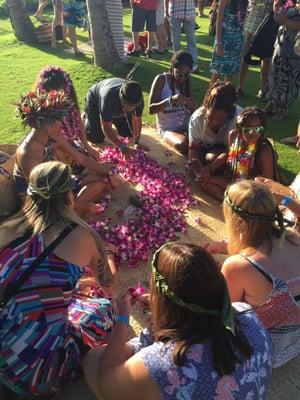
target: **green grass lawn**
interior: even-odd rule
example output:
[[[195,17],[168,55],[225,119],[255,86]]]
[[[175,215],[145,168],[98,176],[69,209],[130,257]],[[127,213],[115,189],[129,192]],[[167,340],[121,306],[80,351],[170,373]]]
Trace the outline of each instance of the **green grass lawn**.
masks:
[[[49,64],[62,66],[69,72],[74,82],[81,107],[83,106],[85,94],[91,85],[103,79],[113,76],[126,76],[136,59],[127,59],[125,63],[114,71],[106,71],[93,66],[91,56],[79,59],[68,53],[60,45],[56,50],[41,45],[33,47],[20,43],[14,37],[9,19],[0,19],[0,69],[1,73],[0,88],[0,118],[1,124],[0,143],[18,143],[25,133],[19,121],[15,116],[13,102],[17,100],[20,94],[31,89],[41,68]],[[287,120],[281,121],[269,120],[268,134],[275,139],[277,150],[279,154],[279,163],[290,179],[300,170],[300,158],[294,148],[282,145],[278,142],[283,137],[295,134],[299,118],[300,103],[299,98],[290,111]],[[199,59],[200,74],[192,76],[192,81],[199,103],[201,103],[209,82],[210,75],[209,68],[212,45],[212,38],[208,36],[208,19],[197,18],[197,22],[201,28],[196,32],[200,61]],[[157,56],[155,60],[151,59],[140,58],[141,64],[134,76],[142,85],[146,104],[147,104],[151,84],[155,75],[169,69],[169,61],[173,52],[169,51],[165,56]],[[247,93],[239,102],[240,106],[253,105],[264,105],[255,96],[258,90],[259,82],[259,71],[256,67],[249,72],[246,89]],[[130,38],[130,10],[124,10],[124,26],[125,34]],[[147,123],[154,124],[155,120],[154,116],[150,115],[145,107],[143,119]],[[87,33],[78,29],[78,37],[80,42],[87,42]]]

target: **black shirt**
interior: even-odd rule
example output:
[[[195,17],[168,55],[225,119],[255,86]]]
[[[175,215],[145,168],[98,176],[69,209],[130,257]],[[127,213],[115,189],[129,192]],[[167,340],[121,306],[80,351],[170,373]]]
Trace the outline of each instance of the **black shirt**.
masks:
[[[120,88],[124,81],[124,79],[120,78],[110,78],[102,81],[97,84],[93,85],[89,90],[87,96],[87,106],[97,107],[99,114],[103,121],[110,122],[117,118],[122,118],[125,116],[124,113],[119,95]],[[135,108],[135,112],[136,116],[141,116],[143,112],[144,104],[143,100],[140,105]]]

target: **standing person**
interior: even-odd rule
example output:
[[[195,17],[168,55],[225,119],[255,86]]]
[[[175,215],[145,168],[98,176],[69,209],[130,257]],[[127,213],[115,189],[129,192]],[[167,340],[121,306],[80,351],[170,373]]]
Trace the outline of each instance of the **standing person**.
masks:
[[[190,119],[189,126],[189,147],[188,166],[192,175],[199,173],[201,168],[206,166],[223,153],[227,153],[228,138],[229,132],[235,128],[236,120],[242,109],[236,102],[237,98],[234,86],[228,82],[217,81],[209,87],[204,99],[202,106],[193,113]]]
[[[142,116],[144,105],[142,89],[139,83],[133,80],[118,78],[110,78],[101,81],[90,88],[86,96],[85,117],[85,123],[88,139],[94,143],[102,143],[106,137],[115,145],[120,148],[121,152],[126,155],[133,151],[118,137],[131,137],[138,146],[142,127]],[[116,130],[111,126],[114,124]]]
[[[164,54],[167,49],[168,45],[168,37],[167,32],[165,26],[165,13],[164,0],[158,0],[158,6],[156,12],[156,24],[157,26],[156,33],[158,44],[158,48],[153,48],[153,50],[160,54]]]
[[[2,222],[0,230],[0,285],[2,300],[0,319],[1,328],[0,333],[0,381],[19,395],[48,395],[57,391],[80,375],[80,363],[83,356],[88,349],[106,342],[114,324],[114,312],[110,301],[104,298],[80,297],[76,288],[80,281],[85,266],[89,265],[97,282],[105,288],[112,286],[113,280],[110,266],[114,266],[114,260],[106,256],[104,247],[98,235],[73,211],[74,199],[72,192],[75,183],[71,175],[70,167],[62,163],[53,161],[36,165],[30,173],[26,200],[21,211]],[[6,398],[15,398],[11,394]]]
[[[275,45],[268,85],[267,95],[268,103],[265,109],[266,113],[273,115],[273,118],[280,120],[284,119],[287,115],[289,109],[296,100],[300,86],[300,55],[296,53],[294,49],[296,41],[296,36],[300,29],[300,7],[296,0],[293,0],[291,5],[289,5],[285,8],[281,8],[281,1],[275,0],[273,7],[275,20],[280,24]]]
[[[205,17],[204,10],[205,4],[205,0],[198,0],[198,5],[199,17]]]
[[[198,56],[195,32],[195,0],[165,0],[165,7],[166,17],[169,18],[170,27],[172,39],[173,51],[179,51],[181,47],[180,42],[182,25],[186,36],[187,46],[187,51],[192,55],[193,61],[193,71],[196,72],[198,68]]]
[[[238,313],[239,309],[247,309],[246,304],[231,304],[225,280],[215,260],[201,247],[187,243],[167,243],[155,253],[152,262],[150,305],[153,331],[143,330],[140,343],[126,343],[130,305],[129,296],[122,294],[117,298],[117,308],[116,327],[107,346],[91,350],[83,360],[83,368],[87,382],[98,399],[116,400],[121,398],[136,400],[210,399],[247,399],[252,397],[257,400],[266,400],[271,372],[272,345],[269,335],[253,311]]]
[[[190,116],[196,105],[189,76],[193,67],[193,61],[192,56],[187,52],[182,50],[174,53],[171,59],[170,72],[161,74],[155,77],[151,87],[149,99],[149,110],[150,114],[156,114],[157,128],[165,141],[175,147],[175,149],[182,153],[186,153],[188,148],[188,126]]]
[[[78,47],[76,31],[76,27],[82,27],[84,19],[88,16],[87,15],[86,0],[62,0],[62,4],[64,25],[66,28],[66,34],[70,39],[73,50],[76,57],[80,57],[84,55],[84,52],[79,51]]]
[[[280,367],[296,356],[300,354],[300,308],[299,304],[300,294],[300,274],[299,270],[300,244],[300,236],[285,232],[282,215],[278,208],[274,197],[266,186],[254,181],[242,180],[228,187],[224,200],[224,213],[228,238],[228,249],[230,256],[223,264],[222,271],[226,279],[232,301],[242,301],[251,305],[266,328],[271,334],[274,346],[273,367]]]
[[[43,17],[43,13],[48,4],[48,0],[39,0],[38,3],[38,8],[35,14],[34,15],[35,18],[41,22],[45,22],[45,19]]]
[[[246,55],[250,47],[253,36],[259,26],[266,16],[272,12],[272,1],[256,0],[249,0],[246,18],[245,17],[244,32],[243,55],[244,57]],[[268,80],[268,76],[271,63],[271,58],[263,58],[261,61],[261,65],[260,88],[257,97],[263,100],[266,100],[266,85]],[[249,66],[243,58],[241,65],[239,73],[239,79],[237,89],[237,94],[240,98],[243,94],[245,82]]]
[[[132,8],[132,35],[134,46],[134,50],[128,53],[129,56],[140,56],[141,48],[139,44],[139,36],[140,32],[143,32],[146,24],[146,29],[148,33],[147,42],[147,47],[145,51],[145,56],[151,56],[152,47],[153,47],[156,29],[156,18],[157,0],[130,0]]]
[[[232,75],[237,74],[240,68],[243,42],[243,22],[246,14],[247,0],[220,0],[218,8],[216,27],[216,36],[213,49],[213,54],[210,67],[210,70],[212,74],[211,82],[215,82],[218,78],[223,77],[225,81],[230,82],[232,81]]]

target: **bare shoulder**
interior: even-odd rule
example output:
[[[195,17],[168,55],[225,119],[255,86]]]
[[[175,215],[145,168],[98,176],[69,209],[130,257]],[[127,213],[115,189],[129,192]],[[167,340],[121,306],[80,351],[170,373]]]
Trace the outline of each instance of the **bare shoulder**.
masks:
[[[237,254],[229,257],[225,260],[222,266],[222,272],[226,275],[238,274],[238,275],[242,274],[247,273],[249,265],[249,261],[247,261],[244,257],[239,254]]]
[[[95,243],[95,241],[90,231],[82,226],[76,226],[70,234],[69,236],[70,240],[74,241],[74,244],[77,243],[81,246],[80,247],[89,245],[93,246]]]
[[[158,387],[152,378],[142,359],[138,353],[130,358],[124,363],[108,369],[101,373],[98,383],[100,391],[102,392],[105,398],[109,399],[130,398],[133,400],[137,400],[142,398],[145,400],[158,400],[162,399],[160,392]]]

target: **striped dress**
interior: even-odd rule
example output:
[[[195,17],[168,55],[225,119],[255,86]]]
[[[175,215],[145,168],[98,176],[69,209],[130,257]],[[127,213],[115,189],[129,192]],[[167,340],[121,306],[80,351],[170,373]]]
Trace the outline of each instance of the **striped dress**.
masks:
[[[294,281],[298,280],[300,276],[290,280],[289,282],[284,282],[281,278],[275,276],[249,257],[245,257],[250,263],[253,266],[265,276],[273,284],[273,288],[271,292],[262,304],[254,307],[256,313],[265,327],[271,335],[274,347],[273,368],[280,367],[292,359],[300,354],[300,305],[293,296],[290,290]]]
[[[83,355],[89,348],[106,342],[114,324],[114,314],[111,304],[108,300],[86,297],[80,297],[76,295],[76,284],[83,273],[82,268],[59,258],[52,253],[40,264],[18,292],[9,300],[0,313],[0,381],[17,393],[40,395],[52,393],[59,390],[64,384],[77,377],[80,373],[80,362]],[[0,289],[5,285],[16,280],[38,255],[43,251],[45,247],[42,234],[31,238],[16,246],[10,245],[0,250]]]

